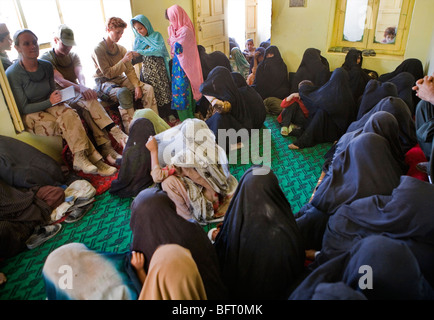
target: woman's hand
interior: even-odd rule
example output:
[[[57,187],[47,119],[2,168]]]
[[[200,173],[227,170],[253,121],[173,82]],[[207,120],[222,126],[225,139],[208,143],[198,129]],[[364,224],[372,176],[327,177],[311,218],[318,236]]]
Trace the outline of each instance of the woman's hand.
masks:
[[[56,90],[52,92],[49,99],[51,104],[54,105],[60,102],[62,98],[62,96],[59,90]]]
[[[152,153],[153,152],[158,152],[158,144],[154,136],[150,136],[145,146],[146,146],[148,150]]]

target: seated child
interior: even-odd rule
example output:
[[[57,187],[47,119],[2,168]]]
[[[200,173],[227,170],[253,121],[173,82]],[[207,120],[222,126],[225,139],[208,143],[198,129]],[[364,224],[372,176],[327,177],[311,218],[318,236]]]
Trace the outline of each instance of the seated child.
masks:
[[[277,119],[281,126],[281,134],[284,136],[292,135],[297,137],[300,136],[304,129],[307,124],[307,120],[309,113],[307,109],[303,103],[298,92],[292,94],[286,98],[282,100],[281,105],[282,111]],[[302,85],[309,85],[313,86],[312,82],[308,80],[303,80],[305,81],[300,82],[299,87]]]
[[[255,48],[253,39],[247,39],[246,42],[246,47],[243,53],[250,65],[251,62],[252,64],[253,59],[254,59],[256,47]]]

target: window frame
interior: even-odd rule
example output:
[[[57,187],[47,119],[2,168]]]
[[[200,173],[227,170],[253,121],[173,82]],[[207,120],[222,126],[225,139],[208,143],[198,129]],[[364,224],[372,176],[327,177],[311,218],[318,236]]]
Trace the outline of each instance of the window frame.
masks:
[[[368,0],[368,8],[365,23],[363,38],[361,42],[355,42],[343,40],[343,34],[345,19],[347,0],[336,0],[336,6],[332,40],[331,42],[329,52],[337,51],[333,48],[346,47],[353,47],[362,50],[374,50],[378,54],[403,56],[406,48],[411,21],[415,0],[402,0],[402,4],[399,21],[397,28],[397,34],[395,42],[392,44],[388,44],[378,43],[374,41],[380,3],[380,0]],[[372,7],[372,11],[368,9]]]

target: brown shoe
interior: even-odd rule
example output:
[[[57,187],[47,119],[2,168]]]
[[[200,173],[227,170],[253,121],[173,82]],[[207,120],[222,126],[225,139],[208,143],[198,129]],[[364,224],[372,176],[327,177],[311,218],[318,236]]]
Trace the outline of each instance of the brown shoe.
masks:
[[[123,132],[118,126],[114,126],[110,131],[110,133],[116,141],[117,142],[121,145],[122,149],[124,148],[126,144],[128,139],[128,135]]]
[[[101,146],[100,148],[100,152],[103,157],[111,164],[113,165],[115,164],[117,159],[121,159],[122,157],[121,155],[117,153],[111,145],[111,142],[109,141]]]
[[[103,160],[99,160],[99,161],[95,163],[95,165],[97,168],[97,174],[99,174],[101,176],[111,176],[117,172],[117,169],[114,167],[107,165]]]
[[[73,165],[73,169],[77,171],[83,171],[83,173],[90,174],[96,174],[98,170],[98,168],[90,162],[86,155],[84,151],[81,151],[74,153]]]

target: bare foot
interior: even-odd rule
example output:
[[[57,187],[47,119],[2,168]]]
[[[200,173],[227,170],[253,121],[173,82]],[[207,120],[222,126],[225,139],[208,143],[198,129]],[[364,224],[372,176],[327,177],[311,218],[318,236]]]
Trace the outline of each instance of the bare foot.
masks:
[[[115,159],[110,155],[109,155],[105,158],[108,163],[113,166],[116,165],[116,159]]]
[[[288,148],[291,150],[298,150],[299,148],[299,147],[293,144],[288,145]]]

